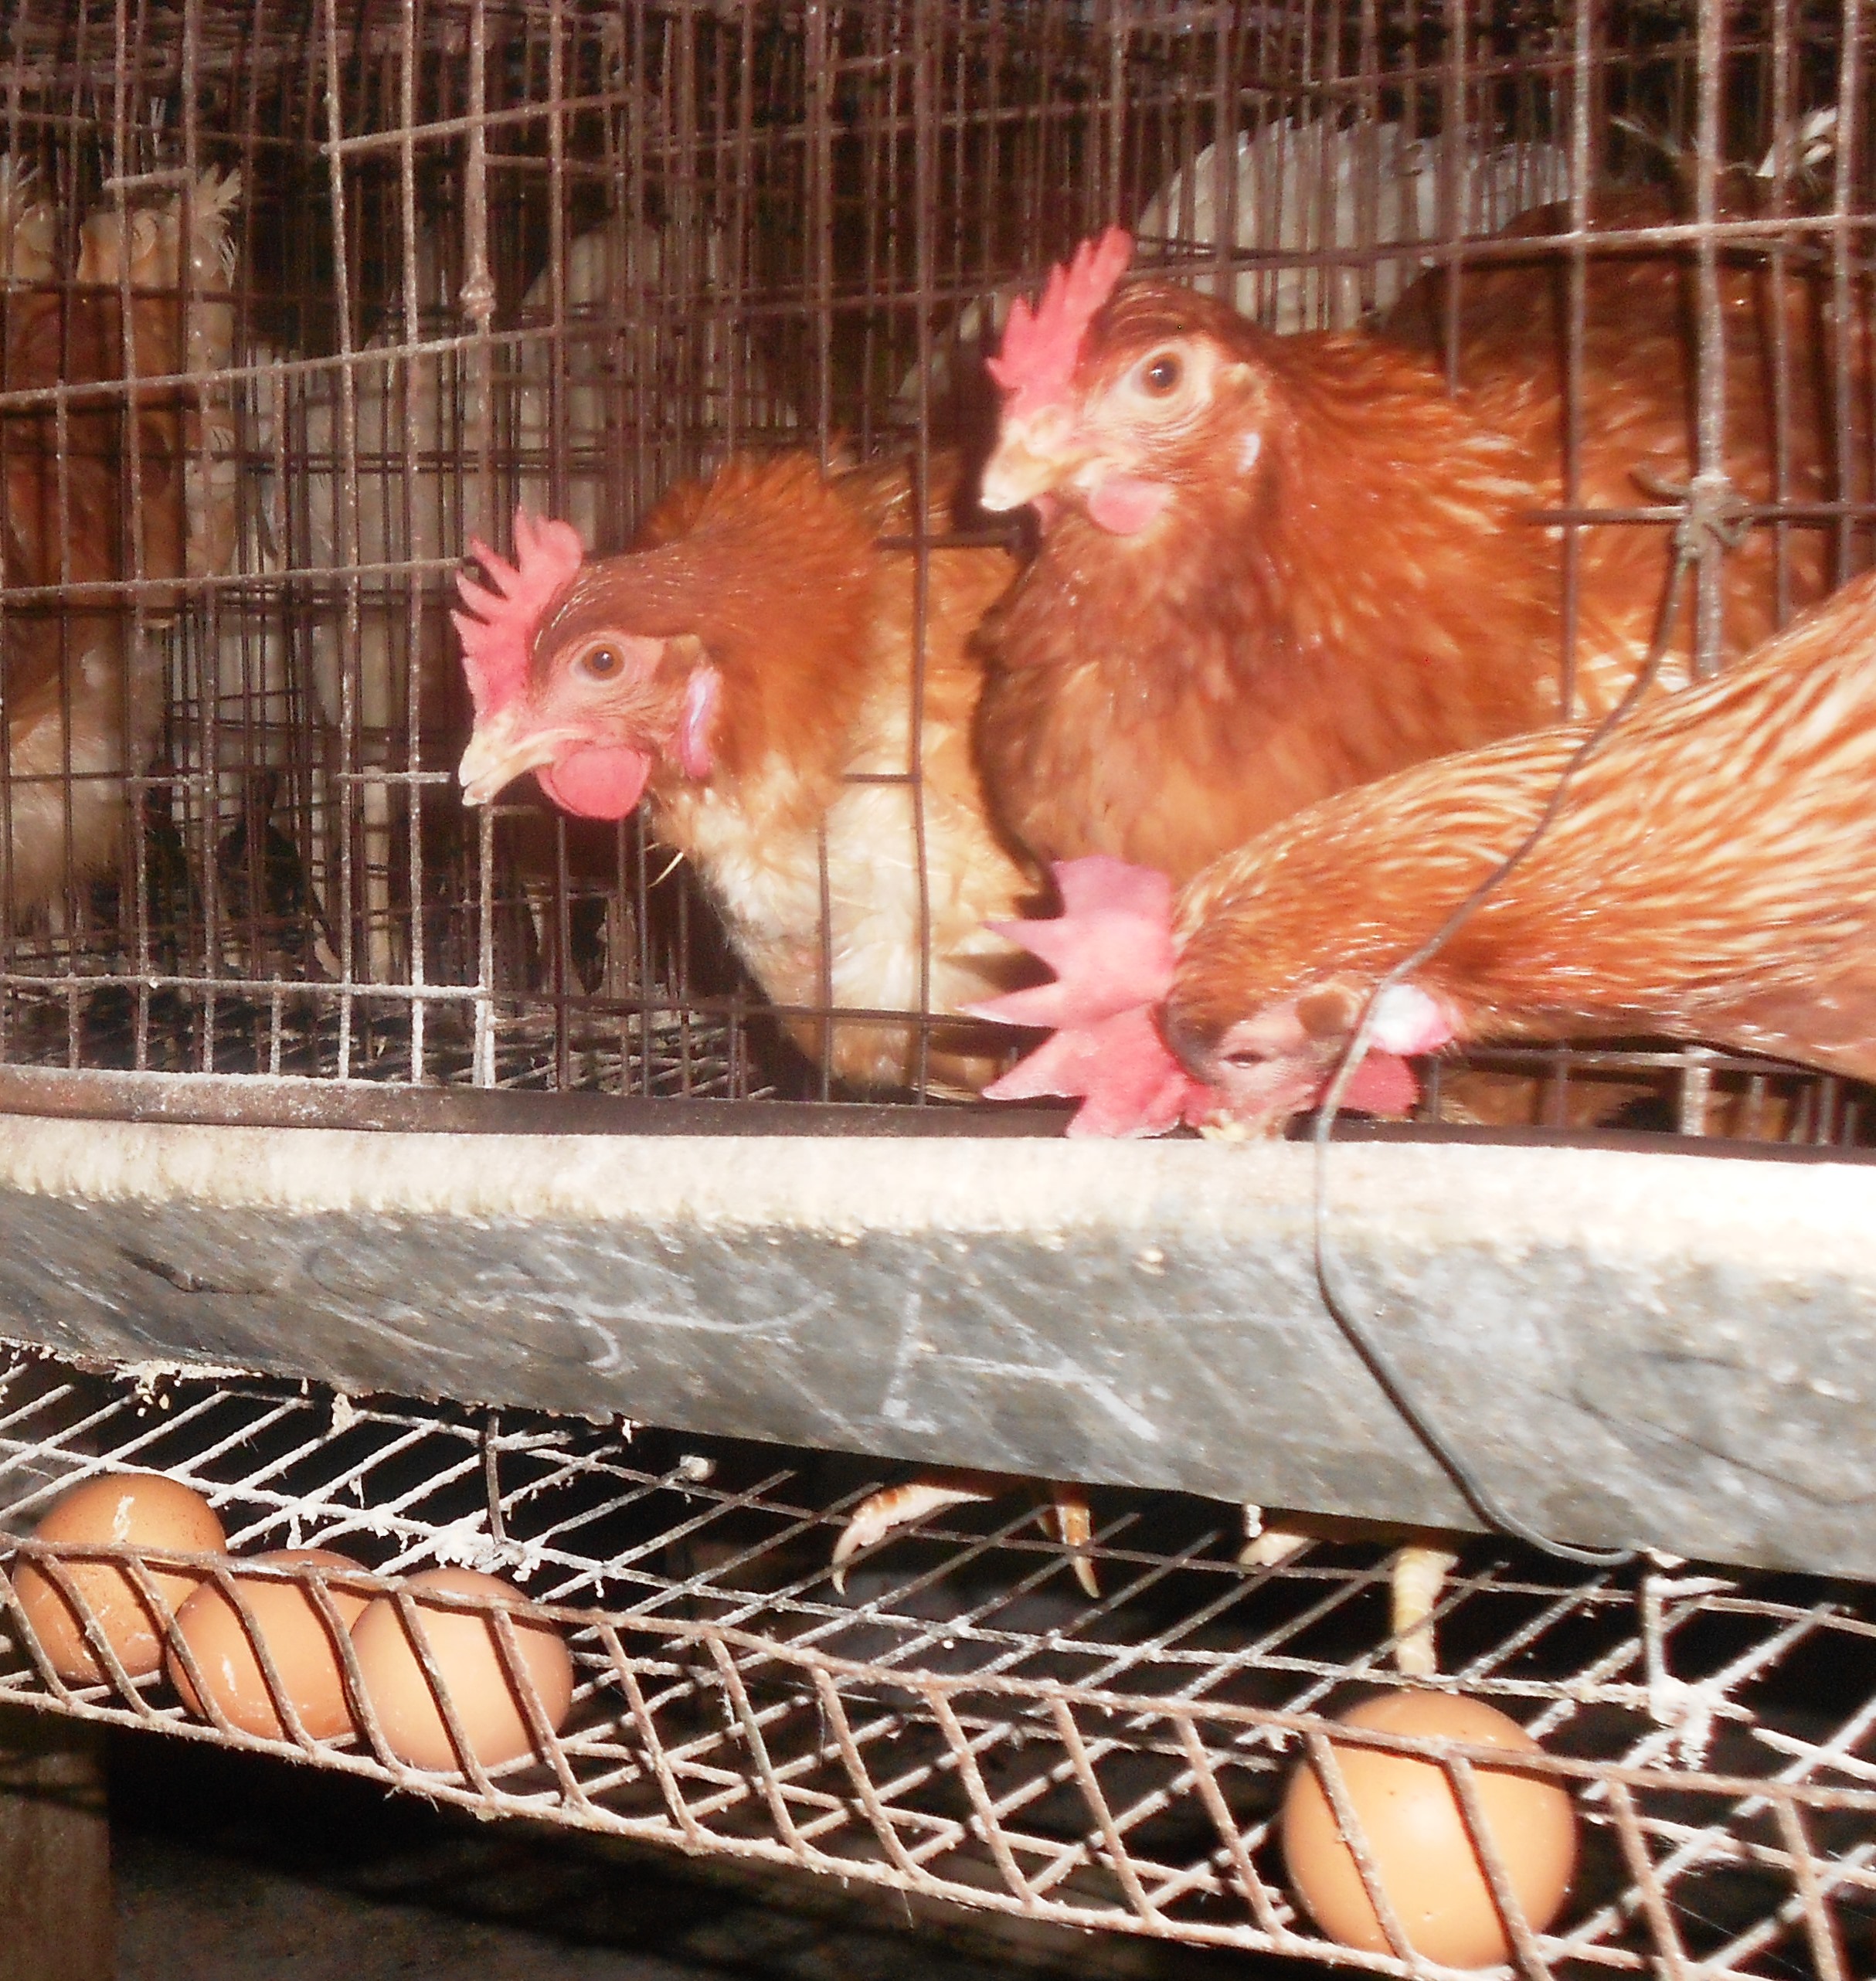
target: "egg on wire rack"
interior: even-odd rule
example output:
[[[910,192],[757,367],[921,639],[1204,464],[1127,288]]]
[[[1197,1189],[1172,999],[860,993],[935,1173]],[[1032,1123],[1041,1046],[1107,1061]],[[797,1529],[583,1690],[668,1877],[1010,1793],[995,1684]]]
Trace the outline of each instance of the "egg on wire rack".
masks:
[[[221,1521],[201,1494],[175,1480],[155,1475],[114,1474],[94,1478],[73,1487],[54,1503],[35,1530],[39,1541],[83,1545],[114,1544],[178,1554],[220,1554],[227,1541]],[[60,1565],[129,1677],[139,1679],[156,1671],[162,1659],[165,1616],[154,1613],[131,1571],[114,1561],[73,1560]],[[80,1614],[49,1575],[28,1561],[15,1568],[13,1581],[21,1608],[55,1670],[66,1683],[98,1683],[107,1676],[86,1642]],[[200,1571],[150,1565],[147,1573],[163,1602],[172,1613],[204,1579]]]
[[[1386,1897],[1412,1948],[1426,1958],[1459,1969],[1492,1966],[1510,1957],[1511,1943],[1449,1777],[1439,1762],[1336,1741],[1331,1737],[1342,1781]],[[1577,1823],[1568,1790],[1554,1779],[1474,1763],[1473,1778],[1486,1824],[1531,1931],[1544,1932],[1560,1911],[1575,1866]],[[1316,1769],[1306,1759],[1293,1775],[1280,1818],[1284,1857],[1293,1891],[1318,1926],[1340,1945],[1381,1954],[1392,1950]],[[1514,1721],[1474,1698],[1407,1690],[1370,1699],[1339,1717],[1340,1726],[1504,1750],[1511,1756],[1538,1755],[1542,1749]]]
[[[474,1757],[484,1768],[495,1767],[534,1752],[535,1742],[498,1644],[490,1609],[512,1610],[524,1600],[513,1586],[494,1577],[461,1568],[441,1568],[410,1577],[403,1586],[414,1601],[416,1619]],[[435,1694],[410,1641],[399,1605],[393,1597],[379,1597],[359,1617],[352,1632],[364,1688],[392,1753],[415,1767],[455,1774],[461,1764]],[[547,1725],[557,1732],[570,1711],[574,1685],[572,1657],[560,1635],[549,1625],[514,1616],[509,1621],[519,1660]],[[481,1610],[447,1608],[423,1600],[427,1592],[475,1599]]]
[[[341,1655],[318,1599],[307,1582],[236,1574],[231,1578],[277,1669],[282,1690],[310,1738],[334,1739],[353,1731],[353,1718],[345,1686]],[[235,1604],[219,1585],[210,1581],[195,1590],[176,1614],[177,1632],[192,1653],[209,1697],[234,1727],[249,1734],[276,1739],[291,1738],[270,1695],[255,1646]],[[337,1571],[356,1570],[358,1564],[329,1550],[279,1551],[253,1558],[253,1565],[286,1568],[313,1563]],[[210,1718],[172,1644],[165,1656],[166,1675],[187,1710],[200,1718]],[[326,1587],[341,1629],[348,1631],[371,1600],[366,1594],[328,1581]]]

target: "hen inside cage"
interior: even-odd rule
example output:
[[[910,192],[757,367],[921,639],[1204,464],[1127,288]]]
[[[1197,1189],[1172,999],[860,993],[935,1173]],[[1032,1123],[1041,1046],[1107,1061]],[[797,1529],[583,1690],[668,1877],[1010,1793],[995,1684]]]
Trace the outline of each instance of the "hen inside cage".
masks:
[[[1331,791],[1561,718],[1608,716],[1642,671],[1667,688],[1732,664],[1873,561],[1876,447],[1868,26],[1819,8],[1167,8],[902,1],[881,7],[314,8],[165,14],[128,56],[107,9],[19,17],[3,29],[5,554],[0,629],[8,725],[0,1057],[29,1064],[712,1096],[971,1101],[1035,1039],[969,1014],[1044,971],[998,928],[1050,906],[1051,863],[1093,852],[1190,872]],[[1056,262],[1114,222],[1131,230],[1133,267],[1259,327],[1269,433],[1176,462],[1180,539],[1248,544],[1252,574],[1174,584],[1174,657],[1120,556],[1140,477],[1023,490],[1004,417],[1021,395],[986,370]],[[1654,1033],[1638,1021],[1435,1058],[1414,1076],[1419,1120],[1557,1130],[1644,1128],[1840,1144],[1869,1139],[1867,1098],[1828,1055],[1806,1069]],[[1255,581],[1276,600],[1259,677],[1205,646]],[[1023,702],[1056,651],[1113,658],[1046,712]],[[1285,658],[1372,612],[1318,678]]]
[[[862,1461],[644,1429],[156,1372],[101,1379],[28,1356],[0,1375],[0,1519],[7,1528],[5,1698],[272,1752],[481,1809],[729,1852],[1065,1923],[1341,1961],[1296,1908],[1277,1836],[1278,1808],[1315,1735],[1359,1695],[1402,1693],[1388,1592],[1395,1543],[1340,1536],[1249,1565],[1234,1510],[1176,1496],[1103,1494],[1095,1508],[1093,1599],[1035,1510],[1001,1507],[899,1536],[834,1576],[831,1543],[876,1474]],[[1568,1791],[1579,1829],[1579,1861],[1565,1911],[1524,1949],[1523,1973],[1652,1972],[1668,1947],[1688,1974],[1824,1975],[1862,1971],[1876,1948],[1876,1876],[1869,1864],[1876,1629],[1865,1590],[1791,1575],[1687,1566],[1573,1571],[1499,1541],[1468,1541],[1436,1606],[1442,1690],[1490,1704],[1538,1743],[1528,1764]],[[455,1700],[463,1744],[419,1758],[367,1660],[365,1603],[416,1599],[440,1568],[501,1577],[513,1640],[539,1630],[571,1653],[571,1682],[505,1758],[484,1762],[468,1697]],[[85,1481],[151,1479],[204,1496],[226,1549],[131,1539],[83,1544],[44,1517]],[[283,1623],[262,1594],[285,1577],[355,1645],[331,1724],[314,1725]],[[198,1629],[219,1599],[272,1660],[259,1710],[216,1680]],[[115,1575],[140,1576],[161,1642],[138,1668],[104,1669],[126,1636]],[[92,1665],[61,1652],[66,1609],[91,1623]],[[1382,1946],[1363,1959],[1365,1972],[1422,1972]],[[438,1655],[429,1684],[449,1694],[457,1668]]]

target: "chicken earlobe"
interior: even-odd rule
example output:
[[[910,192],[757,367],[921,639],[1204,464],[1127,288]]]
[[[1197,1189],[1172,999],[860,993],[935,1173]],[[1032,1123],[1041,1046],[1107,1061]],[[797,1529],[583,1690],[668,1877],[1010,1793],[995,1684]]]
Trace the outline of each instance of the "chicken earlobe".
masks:
[[[722,683],[719,671],[699,658],[686,685],[679,723],[674,741],[673,754],[685,775],[700,780],[709,776],[715,763],[711,737],[720,710]]]
[[[1382,1051],[1404,1057],[1421,1055],[1439,1050],[1456,1038],[1458,1019],[1436,998],[1411,981],[1386,985],[1375,997],[1368,1018],[1370,1039]]]

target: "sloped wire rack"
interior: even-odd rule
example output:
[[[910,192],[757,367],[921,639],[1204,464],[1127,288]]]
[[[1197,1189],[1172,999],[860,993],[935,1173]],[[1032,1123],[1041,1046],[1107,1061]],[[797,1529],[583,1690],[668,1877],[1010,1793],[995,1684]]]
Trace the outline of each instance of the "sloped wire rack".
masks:
[[[877,1478],[857,1462],[651,1430],[149,1371],[97,1378],[22,1354],[0,1381],[0,1521],[10,1532],[0,1700],[26,1707],[267,1752],[472,1808],[769,1862],[1036,1919],[1401,1976],[1438,1972],[1406,1949],[1365,1954],[1320,1939],[1290,1898],[1273,1822],[1285,1782],[1306,1756],[1339,1780],[1328,1720],[1364,1689],[1424,1682],[1490,1701],[1524,1724],[1544,1749],[1531,1763],[1575,1798],[1584,1842],[1576,1887],[1555,1931],[1539,1935],[1511,1918],[1516,1973],[1849,1976],[1876,1961],[1876,1595],[1857,1585],[1657,1563],[1628,1575],[1574,1573],[1493,1541],[1466,1548],[1436,1616],[1445,1677],[1408,1682],[1389,1664],[1388,1546],[1316,1545],[1273,1567],[1241,1567],[1234,1510],[1171,1496],[1100,1502],[1091,1551],[1103,1593],[1090,1601],[1072,1581],[1072,1558],[1020,1500],[893,1538],[831,1578],[831,1542]],[[176,1644],[151,1567],[190,1565],[241,1605],[228,1559],[35,1542],[31,1524],[66,1485],[103,1472],[158,1472],[195,1485],[219,1510],[236,1556],[288,1545],[331,1548],[361,1565],[274,1571],[308,1584],[395,1594],[418,1569],[454,1562],[504,1574],[525,1594],[495,1633],[534,1733],[535,1753],[505,1767],[420,1772],[391,1753],[328,1596],[315,1592],[345,1666],[357,1732],[336,1741],[307,1736],[260,1646],[284,1739],[190,1718],[160,1678],[69,1685],[51,1668],[19,1603],[9,1572],[31,1560],[85,1608],[63,1566],[101,1557],[123,1561]],[[573,1715],[554,1735],[517,1658],[511,1626],[532,1619],[564,1633],[577,1667]],[[1340,1738],[1439,1759],[1464,1803],[1487,1752],[1375,1734]]]

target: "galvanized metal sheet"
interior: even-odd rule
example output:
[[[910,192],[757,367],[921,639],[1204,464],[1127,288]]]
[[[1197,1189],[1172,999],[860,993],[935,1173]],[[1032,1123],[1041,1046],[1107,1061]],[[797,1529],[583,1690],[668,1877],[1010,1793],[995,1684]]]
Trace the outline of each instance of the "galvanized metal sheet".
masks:
[[[1301,1146],[1102,1145],[1016,1140],[474,1135],[13,1118],[0,1139],[0,1334],[87,1360],[302,1375],[353,1393],[377,1390],[637,1419],[701,1430],[1403,1521],[1477,1524],[1342,1340],[1317,1290],[1309,1218],[1312,1152]],[[1579,1541],[1643,1541],[1690,1555],[1876,1575],[1876,1167],[1585,1150],[1395,1144],[1339,1145],[1332,1153],[1333,1233],[1348,1279],[1418,1389],[1497,1493],[1526,1520]]]

